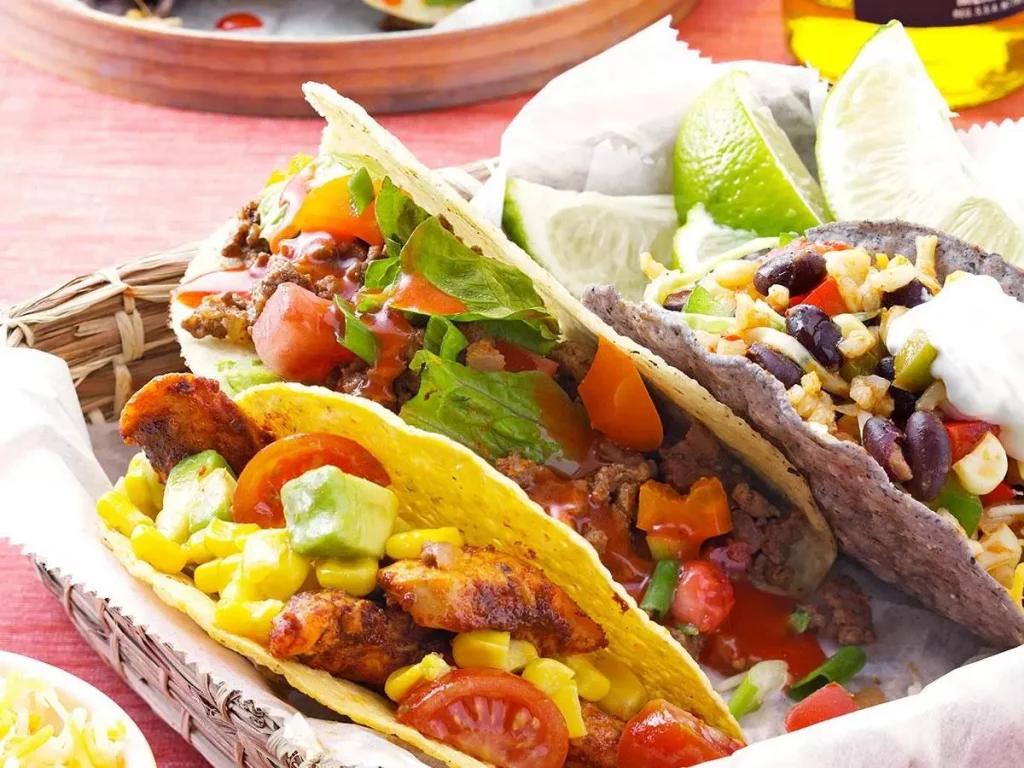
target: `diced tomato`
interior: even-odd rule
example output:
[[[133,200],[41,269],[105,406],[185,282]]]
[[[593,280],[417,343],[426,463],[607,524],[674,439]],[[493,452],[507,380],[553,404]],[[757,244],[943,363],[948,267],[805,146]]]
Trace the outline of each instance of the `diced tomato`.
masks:
[[[415,688],[403,701],[396,715],[399,721],[414,728],[426,736],[446,743],[471,756],[503,768],[519,768],[526,766],[541,768],[562,768],[568,752],[569,740],[564,717],[551,699],[534,685],[511,673],[492,669],[458,669],[431,683]]]
[[[791,732],[856,711],[858,707],[852,696],[839,683],[831,682],[794,706],[786,716],[784,723],[787,732]]]
[[[662,444],[664,426],[643,380],[629,355],[601,336],[593,363],[577,389],[594,428],[621,445],[641,452],[654,450]]]
[[[972,451],[989,432],[998,437],[1000,430],[998,426],[982,421],[948,421],[943,423],[949,438],[953,463],[957,462]]]
[[[266,528],[284,528],[285,522],[280,496],[281,486],[310,470],[329,465],[337,467],[348,474],[360,477],[382,486],[390,486],[390,478],[383,466],[370,452],[352,440],[336,435],[321,433],[313,433],[289,436],[276,441],[262,449],[250,460],[239,476],[232,504],[232,513],[235,523],[254,523]]]
[[[649,544],[658,559],[694,559],[698,555],[701,544],[708,539],[730,532],[733,526],[727,495],[719,478],[702,478],[695,482],[686,496],[681,495],[669,485],[655,481],[647,481],[640,488],[637,527],[649,533]],[[673,554],[663,554],[670,549]]]
[[[534,353],[518,345],[502,339],[495,339],[493,343],[504,358],[506,372],[512,372],[539,371],[549,376],[554,376],[558,369],[558,364],[554,361]]]
[[[618,768],[683,768],[728,756],[742,747],[742,743],[725,735],[696,716],[660,698],[649,703],[627,723],[620,738],[618,748]]]
[[[343,321],[335,313],[332,303],[292,283],[286,283],[279,286],[266,304],[262,313],[251,331],[257,354],[268,368],[283,378],[304,383],[321,383],[335,367],[354,358],[354,354],[339,343],[337,335]]]
[[[383,245],[383,239],[376,218],[374,200],[362,212],[358,214],[351,198],[350,185],[352,175],[341,176],[309,189],[312,173],[308,170],[292,179],[282,196],[290,202],[284,223],[269,235],[272,249],[276,250],[279,243],[300,233],[325,232],[340,240],[358,238],[371,245]],[[374,191],[379,191],[380,183],[374,181]],[[292,205],[297,206],[293,213]]]
[[[735,597],[733,585],[722,568],[714,563],[704,560],[697,560],[683,564],[671,608],[672,619],[684,624],[691,624],[702,634],[710,633],[720,627],[729,615],[735,603]]]
[[[992,492],[981,497],[983,506],[987,507],[996,504],[1006,503],[1016,500],[1017,496],[1014,488],[1005,481],[1001,481]]]
[[[799,303],[815,305],[827,313],[830,317],[848,312],[845,301],[839,291],[837,282],[833,277],[828,277],[816,288],[808,293],[798,302],[791,300],[790,306],[794,306]]]

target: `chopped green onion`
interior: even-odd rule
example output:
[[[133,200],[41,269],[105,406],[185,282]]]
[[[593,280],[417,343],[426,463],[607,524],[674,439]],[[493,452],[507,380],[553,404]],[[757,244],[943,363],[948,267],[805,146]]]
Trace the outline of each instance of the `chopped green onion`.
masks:
[[[373,201],[375,196],[375,192],[372,180],[365,167],[359,169],[349,180],[349,188],[350,198],[354,212],[358,215],[362,215]]]
[[[649,584],[639,607],[656,618],[664,618],[672,602],[678,579],[679,565],[678,560],[660,560],[656,564]]]
[[[339,334],[338,339],[340,344],[355,354],[371,366],[376,363],[378,354],[377,341],[371,329],[360,320],[347,302],[341,296],[335,296],[335,304],[344,316],[345,324],[343,335]]]
[[[791,614],[789,618],[789,625],[793,632],[797,634],[801,634],[805,632],[809,629],[811,621],[811,614],[807,610],[797,607]]]
[[[700,634],[697,626],[691,623],[682,623],[677,626],[677,630],[682,634],[689,636],[697,636]]]
[[[763,704],[768,695],[780,691],[785,684],[788,676],[788,667],[785,662],[774,660],[758,662],[750,669],[730,698],[728,705],[730,712],[734,717],[739,718],[758,710]]]
[[[846,646],[841,648],[831,657],[816,669],[800,680],[791,685],[787,692],[788,696],[795,700],[800,701],[830,682],[842,684],[848,681],[865,665],[866,655],[861,648],[853,646]]]

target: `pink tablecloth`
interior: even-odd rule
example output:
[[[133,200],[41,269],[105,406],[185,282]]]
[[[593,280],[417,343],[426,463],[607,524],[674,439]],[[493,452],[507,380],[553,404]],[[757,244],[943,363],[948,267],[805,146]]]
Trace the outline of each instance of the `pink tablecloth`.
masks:
[[[228,216],[258,188],[272,167],[285,162],[292,152],[315,148],[320,128],[318,121],[235,118],[182,112],[121,101],[61,82],[0,55],[0,275],[0,300],[19,300],[75,275],[200,238]],[[6,544],[0,544],[0,581],[6,597],[0,616],[0,649],[31,655],[69,670],[109,693],[137,720],[151,742],[160,768],[196,768],[204,763],[127,688],[79,638],[59,606],[39,584],[28,561]],[[386,118],[382,121],[430,165],[455,164],[495,154],[502,129],[526,99],[519,97],[467,108],[429,114]],[[722,2],[707,0],[683,25],[683,37],[713,58],[789,61],[782,35],[778,0],[730,0],[728,14],[722,12]],[[1024,92],[1001,102],[964,113],[967,120],[980,121],[1024,114]],[[3,514],[24,514],[30,511],[6,509]]]

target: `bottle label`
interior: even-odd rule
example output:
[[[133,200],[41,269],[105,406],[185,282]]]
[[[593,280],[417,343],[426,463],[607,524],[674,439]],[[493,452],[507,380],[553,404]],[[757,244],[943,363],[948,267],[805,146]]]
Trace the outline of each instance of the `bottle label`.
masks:
[[[983,23],[1011,16],[1024,10],[1024,0],[854,0],[854,11],[856,19],[868,22],[882,24],[898,18],[906,27],[943,27]]]

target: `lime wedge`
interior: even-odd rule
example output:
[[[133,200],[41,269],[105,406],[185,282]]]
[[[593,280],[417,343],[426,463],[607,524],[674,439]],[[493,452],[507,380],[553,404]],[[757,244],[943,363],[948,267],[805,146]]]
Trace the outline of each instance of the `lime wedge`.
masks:
[[[573,294],[579,296],[588,284],[608,284],[616,286],[623,295],[632,299],[640,298],[648,281],[641,269],[641,254],[648,253],[665,265],[671,264],[672,238],[677,226],[677,219],[671,196],[609,196],[597,193],[560,190],[518,179],[508,179],[502,221],[506,234],[546,269]]]
[[[752,88],[749,74],[733,70],[714,83],[697,98],[684,117],[678,135],[674,158],[674,187],[676,206],[681,219],[697,204],[702,204],[709,215],[721,225],[752,232],[762,236],[774,236],[791,231],[802,231],[828,220],[824,199],[818,186],[784,133]]]
[[[1014,201],[1004,199],[983,183],[979,169],[956,134],[946,102],[932,82],[903,27],[892,21],[873,35],[827,97],[821,114],[816,155],[822,187],[832,213],[840,220],[897,218],[947,231],[1018,264],[1024,263],[1024,213]]]

